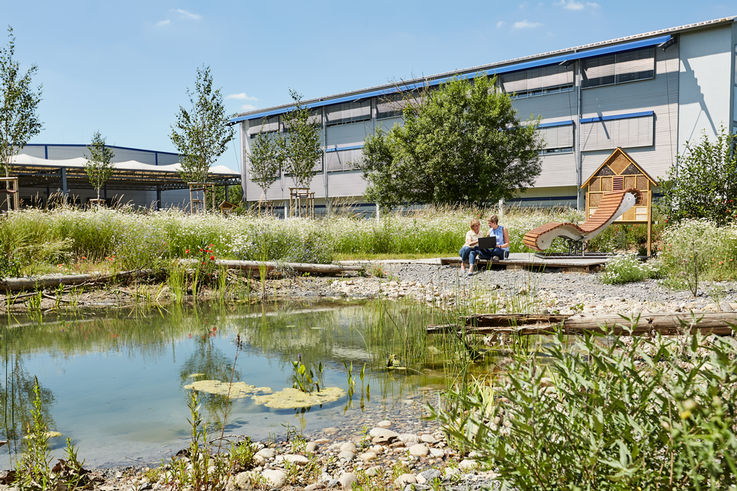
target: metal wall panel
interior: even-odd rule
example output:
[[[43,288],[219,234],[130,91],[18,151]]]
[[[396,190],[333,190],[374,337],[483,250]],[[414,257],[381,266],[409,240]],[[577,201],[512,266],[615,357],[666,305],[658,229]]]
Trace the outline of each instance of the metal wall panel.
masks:
[[[613,150],[617,147],[627,148],[638,147],[648,147],[653,145],[654,133],[654,116],[641,117],[586,123],[582,124],[582,151]]]
[[[512,104],[518,116],[522,121],[541,116],[541,121],[546,123],[564,120],[570,120],[575,119],[577,105],[576,104],[576,95],[575,91],[568,91],[559,93],[547,94],[524,99],[513,99]]]
[[[543,148],[547,149],[564,148],[569,148],[573,147],[573,125],[564,125],[566,126],[561,126],[545,128],[540,128],[537,130],[539,135],[544,139],[544,144]]]
[[[328,183],[329,194],[331,198],[346,197],[362,197],[365,193],[367,184],[362,177],[362,173],[358,171],[350,172],[328,174]]]
[[[174,164],[179,162],[179,155],[175,154],[165,153],[158,153],[158,165],[167,165]]]
[[[45,147],[41,145],[35,146],[37,145],[29,146],[24,147],[21,151],[17,152],[19,154],[23,154],[39,158],[45,158]]]
[[[249,137],[253,137],[253,135],[260,133],[277,132],[279,129],[279,116],[271,116],[263,119],[259,121],[254,121],[250,122],[250,126],[248,132]]]
[[[112,149],[114,153],[113,162],[123,162],[131,160],[143,163],[154,165],[156,164],[156,158],[154,152],[141,151],[115,148]]]
[[[354,149],[350,150],[347,150],[331,152],[325,152],[325,158],[326,166],[328,172],[354,170],[357,168],[357,164],[361,162],[363,158],[363,153],[362,149]]]
[[[534,185],[536,187],[576,186],[576,162],[574,153],[564,153],[562,154],[552,154],[541,156],[542,168],[541,174],[537,178]]]
[[[362,100],[327,106],[325,112],[327,125],[332,125],[355,121],[359,121],[366,120],[371,118],[371,99]]]

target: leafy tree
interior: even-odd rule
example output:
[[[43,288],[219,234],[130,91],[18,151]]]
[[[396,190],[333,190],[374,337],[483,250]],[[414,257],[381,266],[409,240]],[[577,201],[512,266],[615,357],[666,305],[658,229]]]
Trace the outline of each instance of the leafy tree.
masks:
[[[417,202],[437,204],[475,204],[509,198],[532,184],[541,171],[539,152],[543,143],[535,134],[537,123],[521,125],[512,106],[510,97],[497,89],[493,78],[480,77],[472,81],[457,79],[430,91],[403,110],[404,126],[396,125],[386,133],[380,131],[366,141],[363,152],[364,158],[361,167],[368,182],[367,197],[383,206],[391,206],[406,202]]]
[[[259,133],[254,140],[249,157],[249,167],[251,180],[257,184],[262,190],[264,194],[271,185],[279,179],[281,171],[284,165],[284,159],[285,151],[283,139],[274,134]]]
[[[286,173],[291,174],[296,187],[308,188],[315,172],[314,167],[321,155],[320,132],[318,126],[309,121],[310,112],[302,103],[302,95],[290,88],[290,95],[295,103],[295,108],[283,116],[286,135],[283,138],[284,157],[283,162]]]
[[[112,162],[114,155],[114,151],[105,145],[105,140],[98,130],[93,135],[91,143],[87,148],[89,152],[89,156],[85,165],[85,169],[90,183],[97,192],[97,199],[100,200],[100,190],[110,178],[114,169]]]
[[[728,133],[723,126],[715,140],[709,139],[705,134],[696,146],[687,141],[684,154],[678,156],[678,164],[670,169],[666,180],[661,184],[663,194],[661,206],[668,217],[676,222],[686,218],[705,218],[715,221],[719,226],[737,218],[737,154],[735,150],[737,143],[737,135]]]
[[[174,126],[170,135],[172,141],[181,155],[181,174],[183,179],[189,182],[206,182],[210,167],[215,163],[217,158],[225,152],[227,145],[234,136],[234,130],[228,123],[229,119],[226,115],[221,90],[213,88],[213,81],[210,69],[207,65],[197,69],[194,91],[188,88],[187,93],[191,107],[187,109],[181,106]]]
[[[21,70],[19,62],[15,58],[15,39],[12,27],[8,26],[8,46],[0,49],[0,169],[4,168],[6,177],[9,173],[9,163],[14,153],[14,148],[23,148],[31,138],[40,132],[42,125],[36,113],[38,105],[41,99],[41,87],[32,88],[31,83],[32,77],[38,70],[36,65],[32,65],[24,74]]]

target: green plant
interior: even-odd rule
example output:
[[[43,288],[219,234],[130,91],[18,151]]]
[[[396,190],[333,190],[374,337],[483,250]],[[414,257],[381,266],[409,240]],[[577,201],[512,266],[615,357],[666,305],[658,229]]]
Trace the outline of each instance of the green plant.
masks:
[[[256,452],[256,448],[250,438],[246,437],[245,439],[231,445],[229,454],[230,468],[230,473],[238,473],[249,469],[254,466],[254,456]]]
[[[661,205],[670,220],[677,222],[685,219],[706,218],[720,225],[734,221],[737,216],[737,156],[734,149],[737,144],[737,135],[731,134],[722,126],[716,138],[710,138],[705,133],[697,144],[686,143],[684,154],[678,156],[677,164],[670,168],[667,178],[661,184],[663,194]]]
[[[15,484],[22,489],[50,489],[55,483],[52,475],[50,463],[52,459],[48,443],[49,439],[48,427],[44,418],[40,388],[38,380],[35,376],[33,389],[34,397],[32,403],[31,420],[26,430],[26,447],[18,464]]]
[[[433,409],[433,413],[455,444],[466,450],[476,450],[479,460],[492,466],[506,485],[519,489],[727,489],[737,484],[737,439],[734,423],[737,412],[737,345],[729,338],[704,338],[697,334],[674,338],[585,336],[572,343],[561,334],[541,348],[544,358],[529,354],[515,356],[505,375],[487,382],[463,383],[448,392],[447,407]]]
[[[292,177],[296,187],[307,188],[314,175],[314,167],[321,155],[320,132],[319,127],[310,120],[310,111],[302,102],[302,95],[290,88],[290,95],[293,101],[294,108],[282,116],[286,134],[283,139],[281,160],[284,167],[284,171]]]
[[[320,388],[323,383],[323,366],[321,362],[318,363],[318,366],[314,371],[312,367],[308,368],[301,360],[301,354],[296,361],[292,361],[293,369],[293,387],[303,392],[308,393],[315,391],[320,391]]]
[[[608,261],[605,266],[605,270],[600,276],[601,283],[610,284],[619,284],[642,281],[646,279],[657,277],[659,276],[659,270],[656,264],[652,262],[642,262],[634,255],[621,255],[613,258]]]
[[[495,79],[484,76],[472,80],[457,78],[443,84],[436,90],[426,90],[420,94],[420,101],[406,106],[403,111],[404,125],[396,125],[386,133],[379,131],[366,139],[363,151],[364,158],[361,168],[368,183],[366,198],[387,207],[409,202],[441,204],[470,203],[476,204],[510,198],[533,183],[541,168],[539,152],[544,144],[536,134],[537,122],[533,121],[523,124],[517,117],[510,96],[497,88]],[[478,177],[494,175],[494,179],[483,179]]]
[[[100,200],[100,191],[112,175],[114,168],[112,162],[114,155],[114,151],[105,145],[105,140],[99,131],[95,131],[90,144],[87,148],[89,155],[85,164],[85,171],[92,186],[97,191],[97,199]]]

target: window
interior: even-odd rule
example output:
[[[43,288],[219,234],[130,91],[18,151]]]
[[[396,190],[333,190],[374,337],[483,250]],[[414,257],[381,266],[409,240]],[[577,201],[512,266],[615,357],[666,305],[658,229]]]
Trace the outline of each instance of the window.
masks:
[[[279,116],[271,116],[258,120],[253,120],[249,121],[250,125],[249,124],[248,135],[250,138],[254,138],[256,134],[263,133],[276,133],[279,129]]]
[[[646,147],[654,145],[654,113],[639,115],[617,115],[600,118],[582,119],[581,123],[582,151],[609,150],[618,147]]]
[[[328,172],[334,172],[356,170],[363,157],[362,148],[354,148],[343,150],[339,149],[329,149],[325,151],[325,163]]]
[[[326,108],[326,123],[328,126],[332,125],[348,123],[352,122],[370,120],[371,118],[371,103],[370,99],[363,100],[338,104],[331,105]]]
[[[548,126],[542,125],[537,130],[539,135],[544,141],[544,146],[540,153],[544,154],[565,153],[573,151],[573,125],[571,121],[570,124],[560,124],[551,123],[555,126]]]
[[[516,98],[520,98],[557,92],[561,92],[572,90],[573,86],[573,67],[562,65],[552,65],[503,74],[500,77],[500,84],[504,92],[512,95]]]
[[[585,88],[622,83],[639,80],[650,79],[655,76],[655,59],[653,46],[639,49],[585,59],[582,61],[583,81],[581,85]]]

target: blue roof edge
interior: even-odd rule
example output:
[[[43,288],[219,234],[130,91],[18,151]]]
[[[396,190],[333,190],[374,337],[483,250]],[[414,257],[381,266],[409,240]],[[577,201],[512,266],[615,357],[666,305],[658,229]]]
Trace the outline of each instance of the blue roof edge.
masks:
[[[495,68],[485,69],[473,72],[412,83],[386,88],[357,93],[351,95],[321,100],[305,103],[304,106],[309,109],[345,102],[353,102],[362,99],[438,85],[442,84],[454,79],[467,79],[479,76],[500,74],[532,68],[562,63],[607,54],[633,50],[639,48],[658,45],[670,40],[672,36],[668,34],[660,36],[609,46],[581,51],[575,51],[568,53]],[[285,113],[292,110],[296,107],[292,105],[233,118],[228,122],[232,124],[244,121],[257,119]]]

